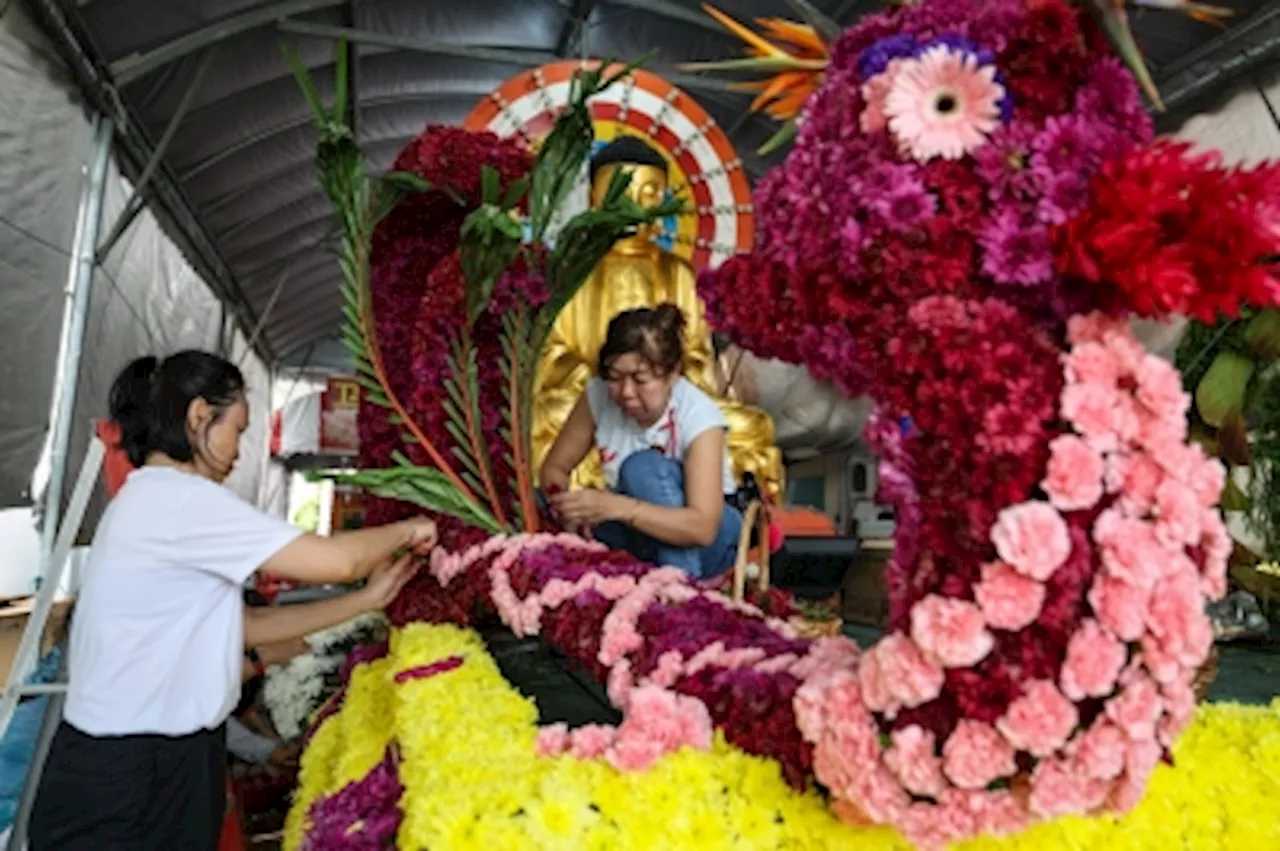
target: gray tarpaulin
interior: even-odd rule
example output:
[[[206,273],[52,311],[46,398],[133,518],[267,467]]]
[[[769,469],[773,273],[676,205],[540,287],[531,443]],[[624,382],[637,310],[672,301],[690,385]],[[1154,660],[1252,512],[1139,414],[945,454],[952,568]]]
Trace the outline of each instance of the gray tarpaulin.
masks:
[[[29,502],[28,488],[46,437],[71,245],[91,131],[85,110],[36,29],[23,17],[20,5],[8,4],[0,22],[0,347],[0,508]],[[149,211],[143,211],[96,270],[81,362],[66,489],[71,488],[90,437],[93,419],[104,417],[109,384],[128,361],[142,354],[166,355],[184,348],[219,349],[222,324],[222,306]],[[242,445],[242,458],[229,484],[245,497],[256,500],[266,449],[269,383],[268,368],[249,349],[242,333],[237,332],[226,343],[226,354],[241,364],[249,384],[253,417]],[[113,162],[109,172],[104,203],[102,232],[104,237],[128,201],[131,189]],[[86,520],[87,529],[98,512],[96,504]]]

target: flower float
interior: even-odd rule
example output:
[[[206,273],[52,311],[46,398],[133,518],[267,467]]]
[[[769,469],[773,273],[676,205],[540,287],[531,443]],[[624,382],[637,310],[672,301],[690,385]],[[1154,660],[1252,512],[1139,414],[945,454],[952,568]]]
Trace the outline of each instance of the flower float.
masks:
[[[569,752],[561,752],[558,736],[536,728],[537,708],[505,681],[477,633],[451,626],[415,623],[396,630],[381,658],[355,666],[339,711],[320,723],[302,760],[300,785],[286,825],[284,848],[290,851],[365,849],[527,851],[559,849],[776,849],[908,851],[910,844],[894,832],[840,822],[817,791],[787,785],[775,761],[749,755],[717,735],[706,749],[683,748],[642,771],[620,770],[601,752],[603,739],[594,728],[580,728]],[[1176,767],[1158,766],[1148,795],[1134,811],[1119,819],[1057,819],[1007,839],[982,838],[956,846],[963,851],[1029,851],[1033,849],[1266,848],[1280,840],[1280,820],[1269,806],[1280,771],[1280,706],[1270,708],[1217,705],[1202,709],[1175,748]],[[1228,787],[1220,781],[1223,763],[1243,769]],[[917,746],[910,738],[899,737],[905,751]]]
[[[1169,142],[1155,142],[1137,86],[1085,15],[1063,0],[935,0],[869,16],[833,43],[821,85],[805,106],[794,151],[758,188],[759,245],[700,281],[713,324],[757,354],[789,360],[879,403],[866,435],[881,456],[883,496],[897,508],[898,538],[888,573],[891,633],[864,653],[845,639],[804,640],[787,623],[668,571],[551,530],[531,497],[527,447],[527,368],[540,326],[593,266],[592,253],[647,214],[624,206],[576,221],[546,249],[541,240],[561,183],[581,163],[584,99],[602,79],[594,69],[531,166],[487,136],[446,146],[448,131],[432,127],[404,153],[391,204],[364,204],[373,193],[348,181],[360,154],[335,125],[321,144],[321,173],[348,227],[349,341],[385,426],[373,462],[394,465],[343,477],[376,493],[451,516],[442,546],[387,613],[404,636],[428,622],[470,626],[498,618],[519,635],[537,635],[594,673],[624,716],[617,728],[532,730],[532,715],[490,687],[398,720],[397,689],[437,690],[475,670],[478,649],[369,665],[321,715],[311,746],[325,779],[303,777],[303,802],[324,795],[330,809],[298,807],[292,828],[318,848],[402,817],[400,847],[557,846],[548,825],[609,823],[607,803],[544,790],[499,793],[488,769],[538,779],[542,760],[637,784],[694,754],[764,759],[793,796],[814,801],[814,780],[844,823],[893,827],[919,848],[1018,832],[1061,817],[1132,812],[1196,715],[1192,681],[1212,645],[1204,604],[1222,594],[1230,545],[1217,506],[1225,471],[1186,438],[1187,397],[1174,367],[1146,353],[1128,330],[1127,317],[1228,312],[1280,304],[1273,257],[1280,242],[1280,166],[1235,171]],[[518,748],[487,763],[473,755],[417,769],[421,742],[470,736],[464,713],[492,701]],[[825,847],[783,815],[786,829],[753,847]],[[655,831],[614,826],[609,847],[641,847]],[[718,803],[691,801],[659,811],[690,821]],[[498,333],[496,373],[479,377],[490,330]],[[523,822],[476,834],[490,811]],[[829,824],[842,843],[863,835]],[[367,723],[378,734],[351,739]]]
[[[897,546],[889,571],[891,633],[851,667],[805,683],[796,694],[797,721],[814,751],[814,771],[844,817],[896,826],[920,845],[935,846],[978,833],[1006,833],[1054,816],[1130,810],[1194,713],[1193,679],[1213,643],[1204,604],[1223,595],[1231,546],[1218,508],[1225,470],[1187,438],[1188,395],[1174,366],[1145,352],[1128,330],[1127,316],[1237,314],[1242,305],[1274,306],[1280,298],[1275,262],[1280,166],[1230,170],[1184,145],[1155,141],[1134,79],[1106,53],[1089,19],[1066,2],[975,2],[944,0],[869,17],[836,41],[823,86],[806,106],[794,150],[757,190],[760,243],[700,282],[714,325],[757,353],[788,359],[880,404],[866,436],[881,452],[885,495],[898,510]],[[779,307],[761,321],[762,298]]]

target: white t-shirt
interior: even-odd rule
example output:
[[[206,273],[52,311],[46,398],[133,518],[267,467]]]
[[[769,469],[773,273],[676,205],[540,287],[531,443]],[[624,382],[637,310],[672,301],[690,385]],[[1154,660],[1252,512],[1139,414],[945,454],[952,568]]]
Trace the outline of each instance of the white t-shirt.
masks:
[[[643,428],[611,400],[605,380],[595,377],[588,382],[586,390],[589,407],[595,423],[595,441],[601,457],[603,474],[609,487],[616,488],[621,464],[633,453],[653,448],[660,449],[665,456],[683,462],[689,447],[695,439],[711,428],[728,429],[728,423],[717,403],[683,376],[674,385],[666,412],[651,427]],[[726,445],[723,469],[723,493],[732,495],[737,489]]]
[[[243,583],[268,559],[300,535],[302,531],[253,507],[228,489],[202,477],[163,467],[146,467],[133,472],[107,508],[93,541],[71,628],[66,720],[82,732],[97,736],[140,734],[184,735],[219,726],[233,710],[240,696],[243,655]]]

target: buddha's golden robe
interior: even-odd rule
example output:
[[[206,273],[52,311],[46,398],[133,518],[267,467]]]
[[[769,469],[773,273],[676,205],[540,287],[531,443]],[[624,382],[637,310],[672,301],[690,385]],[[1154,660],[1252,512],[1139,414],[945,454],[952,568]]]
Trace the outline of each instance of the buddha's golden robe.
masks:
[[[729,423],[728,447],[737,479],[751,471],[766,491],[777,499],[782,485],[782,465],[771,418],[759,409],[720,397],[717,385],[717,364],[705,311],[695,289],[696,276],[691,264],[651,242],[632,239],[622,241],[604,259],[559,315],[540,356],[535,383],[532,432],[535,467],[539,469],[557,435],[597,367],[597,357],[611,319],[622,311],[672,302],[685,312],[685,376],[702,390],[718,400]],[[577,487],[604,487],[599,456],[594,448],[575,472],[571,483]]]

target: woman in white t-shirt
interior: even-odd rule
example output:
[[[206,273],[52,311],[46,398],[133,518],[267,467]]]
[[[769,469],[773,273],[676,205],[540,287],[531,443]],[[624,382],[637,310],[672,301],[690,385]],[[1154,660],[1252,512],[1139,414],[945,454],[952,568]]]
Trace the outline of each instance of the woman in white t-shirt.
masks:
[[[717,403],[683,376],[683,315],[678,305],[664,304],[652,309],[644,308],[622,312],[611,321],[598,357],[598,376],[591,379],[547,456],[540,474],[541,486],[564,521],[572,527],[592,527],[595,538],[616,549],[624,549],[645,560],[681,568],[695,578],[711,578],[728,570],[734,560],[743,517],[726,499],[737,491],[727,453],[727,423]],[[594,445],[598,449],[609,490],[566,490],[570,475]]]
[[[389,603],[414,572],[411,553],[424,554],[435,544],[435,525],[427,518],[325,538],[314,537],[253,507],[221,484],[233,467],[249,416],[243,376],[234,365],[210,353],[187,351],[160,361],[153,357],[139,359],[124,370],[111,389],[110,411],[135,470],[109,505],[97,529],[71,627],[68,692],[64,715],[43,772],[31,824],[31,851],[86,851],[90,849],[211,851],[216,848],[225,810],[225,722],[239,700],[244,654],[252,648],[298,638]],[[298,606],[245,609],[242,586],[259,567],[307,584],[370,580],[362,589],[333,600]]]

